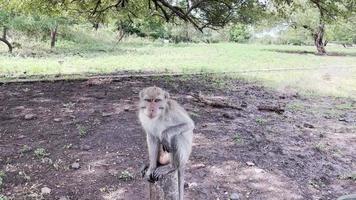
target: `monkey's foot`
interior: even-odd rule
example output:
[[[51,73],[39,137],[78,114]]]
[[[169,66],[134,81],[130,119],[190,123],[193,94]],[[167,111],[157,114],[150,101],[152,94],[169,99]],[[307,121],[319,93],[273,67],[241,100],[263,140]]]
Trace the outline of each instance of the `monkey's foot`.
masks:
[[[153,179],[153,175],[152,171],[151,173],[148,172],[149,168],[149,165],[143,164],[145,165],[141,166],[140,171],[142,178],[146,179],[149,182],[153,183],[157,180],[154,178]]]
[[[173,172],[176,170],[175,168],[169,165],[163,165],[165,166],[161,166],[157,168],[155,168],[157,169],[153,172],[152,177],[154,181],[157,181],[163,177],[163,176]]]

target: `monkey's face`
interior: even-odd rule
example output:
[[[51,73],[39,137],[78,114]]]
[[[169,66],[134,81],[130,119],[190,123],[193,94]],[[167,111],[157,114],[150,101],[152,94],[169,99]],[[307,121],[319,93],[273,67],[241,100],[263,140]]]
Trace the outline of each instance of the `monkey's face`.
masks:
[[[169,97],[169,94],[160,88],[158,87],[150,87],[143,89],[140,93],[140,102],[139,109],[140,107],[140,112],[143,112],[148,118],[153,119],[154,119],[160,116],[164,111],[166,107],[167,101]]]

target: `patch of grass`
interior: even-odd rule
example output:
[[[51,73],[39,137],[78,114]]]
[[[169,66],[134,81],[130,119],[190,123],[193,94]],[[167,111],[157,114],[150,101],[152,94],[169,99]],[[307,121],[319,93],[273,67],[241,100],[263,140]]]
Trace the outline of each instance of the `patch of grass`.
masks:
[[[5,196],[1,194],[0,195],[0,200],[7,200],[9,199]]]
[[[123,171],[118,175],[118,179],[121,180],[125,181],[129,181],[134,179],[134,177],[131,172],[127,171],[129,170],[125,170]]]
[[[336,105],[335,108],[339,110],[352,110],[356,109],[356,105],[352,104],[354,103],[348,102],[350,103],[344,103]]]
[[[321,143],[317,143],[315,146],[315,149],[321,152],[325,152],[327,150],[327,146],[325,144]]]
[[[267,122],[268,121],[262,118],[256,118],[255,121],[257,124],[262,125],[266,124]]]
[[[19,151],[19,152],[22,156],[24,153],[27,153],[31,151],[32,150],[31,147],[30,147],[27,145],[23,145]]]
[[[239,133],[236,133],[233,138],[233,141],[237,144],[242,144],[243,142],[243,141]]]
[[[5,172],[1,171],[0,172],[0,187],[1,189],[3,185],[3,181],[5,176]]]
[[[196,72],[230,72],[226,75],[234,75],[250,80],[259,81],[268,86],[279,88],[295,88],[302,93],[311,95],[320,94],[355,98],[356,72],[356,49],[346,49],[336,46],[327,47],[329,51],[348,54],[351,56],[318,56],[310,54],[286,53],[282,51],[315,51],[314,47],[308,46],[269,45],[225,43],[209,44],[163,44],[155,42],[135,41],[126,40],[115,47],[112,42],[106,39],[103,46],[93,42],[88,43],[79,41],[71,42],[59,41],[56,49],[52,52],[46,47],[28,47],[30,52],[40,49],[47,48],[48,52],[38,56],[23,57],[19,56],[10,56],[4,53],[0,55],[0,78],[19,77],[37,75],[51,76],[60,75],[111,73],[123,70],[140,70],[145,71],[152,70],[164,72],[181,72],[185,73]],[[307,68],[311,70],[287,70],[296,68]],[[219,86],[225,84],[222,82],[213,82]]]
[[[77,125],[77,129],[80,137],[82,137],[82,138],[87,136],[88,134],[87,128],[85,126],[78,124]]]
[[[346,180],[351,180],[356,182],[356,172],[353,172],[345,174],[339,176],[339,179]]]
[[[288,104],[287,104],[286,108],[287,110],[298,111],[303,111],[305,108],[303,104],[299,102],[292,102]]]
[[[41,159],[50,155],[51,154],[47,152],[46,149],[42,148],[37,148],[36,150],[35,148],[34,154],[37,158]]]
[[[69,143],[71,144],[67,144],[62,147],[65,149],[71,149],[73,145],[74,144]]]
[[[312,179],[314,180],[310,180],[309,183],[310,185],[317,189],[321,189],[321,188],[325,187],[325,183],[323,183],[323,181],[316,179]]]

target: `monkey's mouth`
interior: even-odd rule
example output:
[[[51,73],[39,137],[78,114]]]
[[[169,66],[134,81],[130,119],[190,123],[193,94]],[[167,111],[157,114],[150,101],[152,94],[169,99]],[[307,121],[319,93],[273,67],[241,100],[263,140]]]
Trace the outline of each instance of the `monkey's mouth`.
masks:
[[[151,113],[151,114],[148,115],[149,118],[152,119],[156,117],[156,115]]]

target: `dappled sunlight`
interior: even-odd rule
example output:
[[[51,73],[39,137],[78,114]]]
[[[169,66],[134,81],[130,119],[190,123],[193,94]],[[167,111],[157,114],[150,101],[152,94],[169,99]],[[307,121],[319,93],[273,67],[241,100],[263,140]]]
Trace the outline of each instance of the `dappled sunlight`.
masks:
[[[118,189],[114,191],[107,193],[109,194],[104,194],[102,195],[103,199],[108,200],[120,200],[124,199],[124,195],[127,191],[127,189],[123,188],[119,188],[121,189]]]
[[[285,176],[281,172],[277,171],[270,172],[256,167],[245,167],[240,169],[237,175],[239,180],[244,186],[250,190],[258,190],[262,197],[269,199],[273,199],[277,200],[282,199],[305,199],[301,195],[301,190],[300,192],[297,186],[297,183]]]

